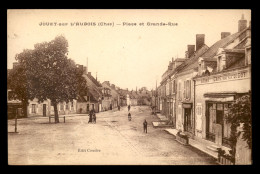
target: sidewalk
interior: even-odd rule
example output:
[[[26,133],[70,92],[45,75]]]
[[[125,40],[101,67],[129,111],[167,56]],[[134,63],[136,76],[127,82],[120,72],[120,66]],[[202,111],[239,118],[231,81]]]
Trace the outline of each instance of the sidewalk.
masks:
[[[195,148],[196,148],[201,151],[208,154],[209,155],[215,158],[216,159],[218,159],[218,153],[215,151],[209,149],[210,146],[215,146],[215,143],[212,143],[208,141],[204,140],[197,141],[197,140],[190,138],[189,139],[189,145],[190,145]],[[165,129],[165,131],[172,135],[176,136],[176,135],[178,131],[177,129]]]
[[[156,128],[171,128],[174,126],[172,125],[168,125],[167,122],[168,120],[165,116],[158,113],[158,114],[155,115],[161,120],[159,121],[152,122],[153,127]]]
[[[218,159],[218,154],[216,150],[217,147],[216,147],[215,143],[209,142],[211,141],[201,140],[196,140],[196,136],[194,139],[190,138],[189,139],[189,145],[215,158],[216,159]],[[178,130],[173,128],[166,128],[168,129],[163,129],[167,132],[172,135],[176,136],[178,132]],[[167,119],[164,115],[158,114],[157,113],[157,117],[162,121],[166,121]]]

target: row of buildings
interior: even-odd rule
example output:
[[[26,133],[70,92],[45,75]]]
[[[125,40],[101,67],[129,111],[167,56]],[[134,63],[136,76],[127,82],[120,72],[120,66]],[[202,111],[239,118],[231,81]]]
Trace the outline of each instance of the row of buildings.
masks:
[[[100,83],[97,79],[92,76],[91,72],[88,72],[86,67],[82,65],[77,65],[77,69],[78,68],[84,71],[83,76],[87,82],[87,90],[85,94],[78,95],[77,99],[73,100],[73,102],[67,102],[59,103],[57,108],[59,115],[76,114],[80,114],[89,113],[93,108],[97,112],[101,112],[114,109],[119,106],[134,105],[151,105],[151,92],[144,87],[138,90],[134,90],[122,89],[107,81]],[[34,100],[30,100],[27,109],[27,116],[33,116],[38,115],[47,116],[54,115],[54,108],[51,104],[51,100],[47,100],[39,104],[36,98]],[[9,117],[13,117],[16,112],[17,108],[21,107],[21,101],[13,99],[10,94],[13,92],[9,88],[7,92],[8,114]],[[13,63],[13,68],[17,67],[17,62]]]
[[[231,148],[230,137],[230,124],[226,121],[225,116],[232,102],[241,96],[251,91],[251,21],[247,27],[247,22],[242,14],[242,18],[238,22],[238,32],[232,34],[229,32],[220,32],[220,39],[210,47],[204,43],[206,35],[202,34],[196,34],[196,45],[188,45],[187,50],[185,54],[185,58],[175,58],[170,61],[168,67],[162,76],[162,80],[153,95],[152,104],[156,109],[156,111],[166,116],[176,130],[180,130],[189,136],[189,137],[202,142],[214,142],[218,147]]]

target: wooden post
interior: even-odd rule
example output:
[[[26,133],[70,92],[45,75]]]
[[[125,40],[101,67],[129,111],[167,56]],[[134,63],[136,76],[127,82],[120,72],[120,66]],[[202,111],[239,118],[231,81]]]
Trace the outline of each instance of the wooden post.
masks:
[[[17,133],[17,119],[18,109],[16,109],[15,124],[15,133]]]
[[[51,121],[51,116],[49,116],[49,124]]]

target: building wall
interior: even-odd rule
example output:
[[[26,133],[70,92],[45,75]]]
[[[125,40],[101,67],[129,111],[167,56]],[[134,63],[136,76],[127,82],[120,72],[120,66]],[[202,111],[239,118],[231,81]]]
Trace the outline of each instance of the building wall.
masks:
[[[192,72],[186,72],[182,74],[178,74],[177,78],[176,79],[177,86],[176,105],[175,104],[176,110],[176,129],[184,131],[184,112],[183,103],[188,103],[192,105],[191,110],[191,125],[193,130],[195,128],[194,123],[195,122],[194,119],[194,84],[192,79],[194,75],[195,74],[191,71]],[[184,81],[187,81],[185,80],[190,80],[190,95],[189,99],[184,98]],[[179,85],[179,84],[181,84],[181,89]],[[194,130],[190,131],[193,132]]]
[[[105,98],[102,100],[102,111],[105,111],[110,110],[110,104],[112,104],[111,98],[107,97],[103,97]]]
[[[206,93],[218,93],[229,92],[246,93],[251,89],[250,84],[251,78],[250,80],[251,74],[249,68],[245,68],[247,69],[242,69],[225,73],[223,73],[202,78],[200,78],[196,79],[196,87],[195,85],[196,91],[196,100],[195,102],[196,112],[198,108],[202,111],[199,115],[197,111],[195,115],[196,119],[196,129],[195,133],[197,137],[205,139],[206,137],[206,101],[212,100],[225,102],[226,101],[233,101],[235,97],[217,98],[210,98],[204,97],[205,92]],[[238,76],[238,74],[244,72],[246,73],[243,75]],[[222,80],[225,79],[227,80]]]
[[[95,109],[95,112],[98,112],[99,111],[98,104],[99,103],[87,102],[77,102],[76,113],[79,114],[88,114],[90,110]],[[87,111],[87,107],[89,104],[89,108]]]
[[[44,103],[46,106],[46,116],[54,115],[54,108],[55,107],[51,106],[51,101],[49,100],[45,100],[44,102],[40,103],[39,104],[37,99],[34,99],[29,101],[28,110],[28,116],[37,116],[35,115],[44,116],[43,111]],[[60,103],[57,105],[58,113],[59,115],[63,115],[72,114],[76,113],[76,108],[77,102],[75,99],[73,102],[73,106],[71,102],[68,103],[68,108],[66,108],[66,102]],[[61,105],[63,105],[63,109],[62,107]],[[34,108],[35,105],[35,110]]]
[[[66,104],[66,102],[59,103],[57,107],[58,107],[58,114],[61,115],[75,114],[77,112],[76,110],[77,106],[77,102],[75,99],[72,104],[72,102],[70,102]],[[55,107],[51,106],[51,115],[54,115],[54,108]]]
[[[50,100],[47,100],[41,103],[38,103],[38,99],[34,98],[36,99],[30,100],[29,99],[29,104],[27,108],[28,110],[28,116],[34,116],[39,115],[43,116],[43,106],[45,103],[46,107],[46,116],[50,116],[51,112],[51,104]],[[35,110],[34,108],[35,105]]]

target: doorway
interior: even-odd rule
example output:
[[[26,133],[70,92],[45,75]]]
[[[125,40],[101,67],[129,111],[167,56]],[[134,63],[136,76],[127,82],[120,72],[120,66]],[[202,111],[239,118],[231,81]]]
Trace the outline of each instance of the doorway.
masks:
[[[192,132],[192,127],[191,112],[191,108],[184,108],[184,131],[191,132]]]

